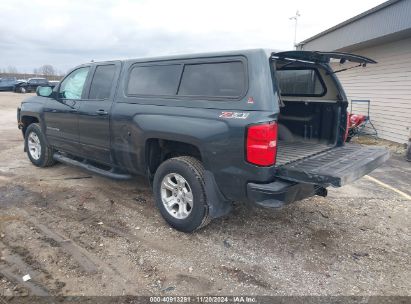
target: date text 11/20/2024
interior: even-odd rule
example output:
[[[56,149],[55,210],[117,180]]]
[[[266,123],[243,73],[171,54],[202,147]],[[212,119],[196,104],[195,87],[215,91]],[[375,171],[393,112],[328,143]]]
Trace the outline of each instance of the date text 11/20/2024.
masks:
[[[244,296],[229,296],[231,297],[223,296],[197,296],[193,297],[187,296],[175,296],[177,297],[169,296],[161,296],[157,297],[150,297],[150,303],[256,303],[257,301],[256,297]]]

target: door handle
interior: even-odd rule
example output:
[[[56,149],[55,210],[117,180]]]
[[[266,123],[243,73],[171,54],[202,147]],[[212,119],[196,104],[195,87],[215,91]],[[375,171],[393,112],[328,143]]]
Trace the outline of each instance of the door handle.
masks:
[[[99,115],[108,115],[108,112],[103,109],[100,109],[95,112]]]

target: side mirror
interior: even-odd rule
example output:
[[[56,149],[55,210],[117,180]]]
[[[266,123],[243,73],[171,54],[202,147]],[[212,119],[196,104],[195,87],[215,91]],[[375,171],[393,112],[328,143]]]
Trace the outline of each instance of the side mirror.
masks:
[[[50,97],[51,96],[53,91],[52,87],[48,86],[38,86],[36,90],[36,92],[37,96],[48,97]]]

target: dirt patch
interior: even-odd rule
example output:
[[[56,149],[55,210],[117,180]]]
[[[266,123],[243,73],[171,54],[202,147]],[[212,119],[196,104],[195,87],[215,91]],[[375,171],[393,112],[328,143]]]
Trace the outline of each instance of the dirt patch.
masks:
[[[362,135],[358,137],[354,137],[351,141],[352,143],[356,143],[366,145],[384,146],[384,147],[388,148],[391,152],[396,154],[399,155],[405,156],[406,151],[407,147],[406,145],[397,143],[383,139],[374,137],[375,136],[364,135]]]
[[[227,275],[234,277],[239,283],[244,284],[249,284],[264,288],[265,289],[271,288],[271,285],[266,282],[260,278],[258,278],[251,274],[247,273],[243,270],[240,269],[236,267],[230,267],[225,265],[221,265],[221,270]]]
[[[4,208],[12,206],[21,205],[28,201],[37,200],[40,196],[38,193],[34,193],[27,189],[22,186],[13,184],[10,184],[6,186],[0,187],[0,208]]]

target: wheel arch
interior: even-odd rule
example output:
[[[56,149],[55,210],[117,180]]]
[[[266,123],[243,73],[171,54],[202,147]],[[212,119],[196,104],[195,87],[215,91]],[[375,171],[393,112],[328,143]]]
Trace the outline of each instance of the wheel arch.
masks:
[[[191,156],[201,161],[203,160],[202,154],[200,148],[196,145],[192,143],[176,140],[172,140],[160,138],[148,138],[145,142],[145,155],[147,170],[151,181],[155,172],[161,163],[170,158],[180,156]]]
[[[43,123],[41,118],[40,117],[40,113],[31,111],[23,111],[23,109],[20,113],[19,126],[22,132],[23,138],[25,137],[27,128],[32,124],[35,123],[39,124],[41,129],[45,136],[44,137],[47,144],[49,144],[48,141],[47,137],[45,133],[46,131]],[[26,145],[23,150],[26,151]]]
[[[27,115],[22,115],[21,118],[20,123],[21,121],[21,129],[23,133],[23,136],[25,136],[26,131],[29,125],[30,125],[33,123],[40,123],[40,122],[39,118],[33,115],[31,115],[25,114]]]

